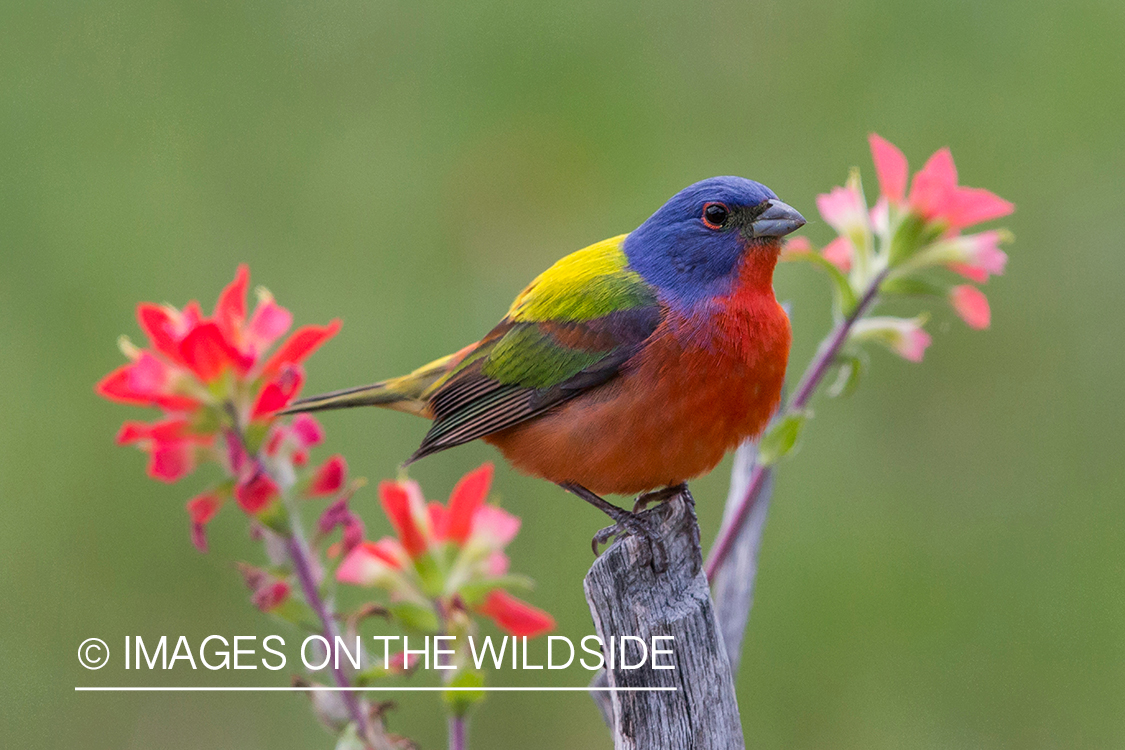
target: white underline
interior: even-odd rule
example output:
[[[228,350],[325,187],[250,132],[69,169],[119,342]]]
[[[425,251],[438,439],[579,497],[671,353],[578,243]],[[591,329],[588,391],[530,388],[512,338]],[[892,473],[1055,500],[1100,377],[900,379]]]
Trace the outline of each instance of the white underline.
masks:
[[[420,687],[412,686],[388,687],[286,686],[156,686],[152,687],[136,686],[77,686],[73,689],[77,692],[307,692],[311,691],[324,692],[433,692],[456,691],[479,692],[675,692],[679,688],[672,686],[636,687],[587,687],[565,686],[518,687],[512,686],[480,687]]]

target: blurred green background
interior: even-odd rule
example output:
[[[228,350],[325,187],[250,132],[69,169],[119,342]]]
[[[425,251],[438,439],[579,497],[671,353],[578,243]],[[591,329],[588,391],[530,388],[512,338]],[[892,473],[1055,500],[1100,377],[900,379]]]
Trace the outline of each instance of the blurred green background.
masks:
[[[780,471],[738,686],[748,743],[755,748],[1104,748],[1125,746],[1125,490],[1122,478],[1125,185],[1125,5],[1119,2],[583,3],[228,2],[67,2],[5,3],[0,10],[0,502],[0,737],[6,747],[161,748],[330,748],[299,695],[75,695],[75,684],[285,684],[273,673],[137,675],[120,667],[86,673],[73,656],[81,639],[99,635],[119,650],[123,636],[291,633],[253,611],[229,561],[261,559],[238,513],[226,511],[212,526],[210,555],[190,548],[183,502],[206,480],[203,475],[168,486],[146,479],[142,454],[112,444],[119,422],[146,414],[95,398],[92,383],[122,361],[114,340],[123,331],[140,339],[132,313],[137,300],[212,303],[241,260],[304,324],[343,317],[343,332],[310,362],[308,393],[395,375],[478,338],[536,273],[567,252],[634,227],[681,186],[716,173],[755,177],[814,219],[814,198],[859,164],[875,186],[864,137],[873,129],[902,146],[916,169],[935,148],[950,144],[966,184],[987,187],[1017,203],[1009,273],[988,285],[994,326],[974,333],[940,310],[929,326],[936,340],[920,366],[876,352],[870,376],[851,400],[821,401],[800,453]],[[525,525],[511,549],[515,567],[539,581],[529,599],[557,614],[564,635],[593,632],[580,585],[600,516],[552,486],[500,469],[496,490]],[[609,748],[606,732],[586,695],[494,694],[473,719],[475,748]],[[387,478],[418,443],[426,425],[405,415],[359,410],[325,417],[330,442],[360,475]],[[793,303],[794,371],[802,368],[828,324],[828,282],[804,266],[778,270],[777,295]],[[445,742],[438,697],[404,696],[390,726],[435,749]],[[432,497],[444,497],[459,474],[495,454],[475,444],[422,462],[413,472]],[[705,540],[714,537],[727,482],[726,465],[695,485]],[[496,676],[504,684],[582,684],[585,672]],[[370,489],[355,503],[375,535],[386,531]],[[831,230],[812,220],[805,233],[825,243]]]

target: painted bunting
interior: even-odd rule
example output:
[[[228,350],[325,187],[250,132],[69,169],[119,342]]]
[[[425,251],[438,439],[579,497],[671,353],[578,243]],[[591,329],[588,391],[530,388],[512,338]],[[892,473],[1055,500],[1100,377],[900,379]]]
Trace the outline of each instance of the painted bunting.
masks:
[[[711,471],[727,452],[762,430],[779,401],[790,345],[789,319],[774,297],[771,278],[781,249],[780,238],[804,225],[805,219],[761,183],[738,177],[714,177],[682,189],[634,231],[597,243],[560,259],[518,295],[503,320],[481,340],[402,377],[295,401],[287,413],[375,405],[430,418],[434,423],[408,462],[478,438],[495,445],[516,469],[554,482],[606,512],[618,523],[595,536],[595,546],[618,532],[652,534],[635,514],[604,501],[601,494],[642,494],[639,504],[686,491],[686,481]]]

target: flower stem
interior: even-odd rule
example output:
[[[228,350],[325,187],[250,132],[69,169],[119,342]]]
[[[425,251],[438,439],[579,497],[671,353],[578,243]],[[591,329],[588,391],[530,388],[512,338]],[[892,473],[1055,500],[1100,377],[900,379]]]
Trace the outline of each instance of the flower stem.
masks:
[[[862,318],[871,307],[886,276],[885,270],[874,277],[850,314],[840,321],[820,345],[814,357],[802,376],[792,398],[777,414],[781,417],[803,411],[830,368],[856,322]],[[729,522],[722,528],[705,564],[705,570],[708,580],[712,581],[728,556],[759,494],[769,467],[759,463],[754,468],[741,501]]]
[[[450,715],[448,722],[449,750],[466,750],[467,746],[467,722],[464,716]]]
[[[294,483],[293,468],[291,464],[271,467],[257,454],[251,459],[275,481],[287,506],[290,532],[286,540],[287,549],[297,577],[307,602],[321,622],[323,636],[328,642],[330,651],[334,647],[340,632],[335,616],[321,595],[313,570],[315,557],[306,540],[298,509],[291,500],[290,491]],[[349,690],[342,690],[339,695],[356,726],[357,734],[366,743],[370,742],[369,724],[365,706],[355,693]],[[249,456],[247,440],[234,405],[228,402],[225,407],[232,421],[231,433]],[[341,688],[354,687],[336,661],[332,660],[331,672],[336,685]]]
[[[340,634],[339,628],[334,615],[320,594],[313,572],[312,553],[305,539],[303,529],[296,513],[290,512],[291,533],[287,541],[289,553],[293,561],[294,569],[306,599],[322,623],[324,636],[332,648]],[[340,696],[357,727],[357,733],[365,742],[369,741],[368,721],[364,708],[354,692],[345,690],[340,692]],[[353,687],[337,662],[333,661],[331,669],[333,678],[337,686],[343,688]]]

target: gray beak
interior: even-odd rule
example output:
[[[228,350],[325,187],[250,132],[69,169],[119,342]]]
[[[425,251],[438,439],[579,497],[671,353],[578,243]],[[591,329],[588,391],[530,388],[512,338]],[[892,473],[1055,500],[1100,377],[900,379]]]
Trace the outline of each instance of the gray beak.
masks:
[[[766,209],[751,222],[752,237],[783,237],[805,225],[806,221],[802,215],[786,203],[776,199],[767,200]]]

